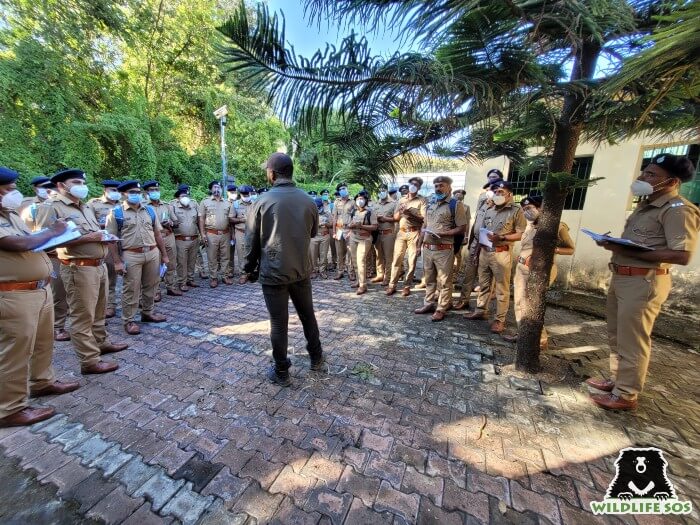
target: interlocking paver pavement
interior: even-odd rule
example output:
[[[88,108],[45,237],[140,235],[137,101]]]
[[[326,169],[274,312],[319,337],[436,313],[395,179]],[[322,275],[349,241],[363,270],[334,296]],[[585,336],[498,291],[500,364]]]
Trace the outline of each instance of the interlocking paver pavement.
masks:
[[[142,335],[128,338],[132,348],[114,356],[122,367],[113,374],[82,377],[70,343],[56,344],[55,363],[60,377],[77,377],[84,386],[71,394],[43,399],[59,413],[50,420],[25,429],[0,429],[1,460],[47,484],[82,515],[109,523],[450,523],[692,523],[699,516],[631,518],[593,517],[588,502],[601,499],[614,473],[614,462],[621,448],[637,445],[660,446],[669,462],[669,474],[681,498],[700,504],[700,417],[697,374],[700,356],[661,339],[655,341],[648,383],[636,413],[606,413],[591,405],[582,379],[608,371],[604,321],[554,307],[547,313],[551,347],[546,362],[553,374],[531,377],[510,372],[514,348],[488,332],[488,323],[466,321],[454,311],[439,325],[411,312],[422,302],[422,293],[388,298],[377,288],[358,298],[345,282],[313,281],[316,306],[329,366],[328,374],[310,372],[301,326],[293,314],[290,319],[293,387],[285,389],[265,382],[264,370],[271,357],[266,312],[259,285],[200,287],[179,298],[165,297],[158,310],[168,316],[168,323],[142,326]],[[114,339],[125,339],[118,319],[107,326]]]

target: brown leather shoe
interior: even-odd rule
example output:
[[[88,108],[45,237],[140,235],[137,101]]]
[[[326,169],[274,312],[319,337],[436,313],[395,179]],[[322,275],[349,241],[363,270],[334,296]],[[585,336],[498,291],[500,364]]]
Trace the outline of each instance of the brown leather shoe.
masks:
[[[517,334],[507,335],[505,335],[505,334],[501,336],[503,340],[513,343],[517,342],[518,338]]]
[[[30,397],[41,397],[51,395],[59,395],[74,391],[80,388],[80,383],[76,381],[74,382],[62,382],[57,380],[45,387],[36,390],[30,391]]]
[[[341,280],[343,278],[343,274],[344,273],[340,272],[336,274],[337,275],[332,278],[335,280]]]
[[[464,318],[470,320],[484,320],[486,319],[485,312],[476,310],[475,311],[464,315]]]
[[[210,280],[209,284],[210,288],[216,288],[218,285],[218,279],[210,279]]]
[[[426,284],[422,282],[419,283],[419,284],[414,287],[417,289],[426,289]]]
[[[227,285],[231,285],[233,284],[233,280],[232,279],[228,277],[224,277],[223,280],[224,284]],[[239,280],[239,285],[240,283],[240,278]]]
[[[387,296],[391,296],[395,294],[396,292],[396,288],[394,287],[388,287],[385,292],[385,293]]]
[[[126,343],[108,343],[100,348],[101,354],[116,353],[127,349],[130,346]]]
[[[154,298],[154,302],[158,303],[159,302],[162,300],[161,292],[159,291],[155,294]]]
[[[371,283],[380,283],[384,281],[384,276],[377,276],[370,280]]]
[[[359,288],[359,284],[356,280],[355,282],[352,282],[350,286],[352,288]]]
[[[437,310],[431,317],[431,321],[434,322],[439,322],[443,321],[446,315],[446,312],[439,310]]]
[[[105,317],[106,319],[113,318],[116,314],[116,312],[114,308],[108,307],[105,311]]]
[[[0,427],[23,426],[31,425],[38,422],[48,419],[55,414],[55,409],[47,407],[26,407],[19,411],[0,419]]]
[[[405,297],[409,296],[411,291],[410,287],[404,287],[402,290],[401,294],[404,298]]]
[[[187,287],[192,288],[197,288],[201,285],[196,284],[194,281],[191,281],[187,283]]]
[[[424,306],[414,310],[415,315],[416,314],[426,314],[430,313],[435,312],[436,306],[433,304],[425,304]]]
[[[615,384],[612,380],[603,379],[589,378],[584,382],[588,385],[598,390],[606,392],[611,392],[614,388]]]
[[[490,325],[490,329],[491,333],[500,334],[505,330],[505,325],[502,321],[496,320]]]
[[[118,363],[111,361],[100,361],[88,366],[81,367],[81,374],[85,375],[94,374],[99,374],[108,373],[117,370],[119,367]]]
[[[181,292],[188,292],[190,289],[191,288],[186,285],[183,285],[179,287],[179,288]]]
[[[183,292],[179,290],[175,289],[168,289],[165,293],[169,296],[183,296]]]
[[[349,280],[351,281],[355,281],[357,279],[355,274],[356,273],[353,272],[349,273]]]
[[[126,333],[130,335],[136,335],[140,334],[140,328],[137,323],[133,322],[129,322],[124,325],[124,326]]]
[[[65,331],[66,330],[55,330],[54,333],[54,340],[57,341],[68,341],[71,339],[70,334]]]
[[[366,293],[367,291],[367,287],[365,286],[361,286],[363,287],[359,287],[356,292],[356,295],[362,295]]]
[[[637,400],[626,400],[611,393],[607,394],[592,395],[591,400],[596,404],[602,408],[610,410],[629,410],[636,409],[638,404]]]
[[[453,304],[453,309],[456,310],[463,310],[467,308],[468,306],[468,302],[466,301],[458,301],[454,303]]]
[[[242,285],[248,283],[248,277],[245,275],[243,275],[239,278],[238,283],[238,284]]]
[[[167,317],[161,314],[155,313],[149,314],[141,313],[141,322],[152,323],[158,323],[167,321]]]

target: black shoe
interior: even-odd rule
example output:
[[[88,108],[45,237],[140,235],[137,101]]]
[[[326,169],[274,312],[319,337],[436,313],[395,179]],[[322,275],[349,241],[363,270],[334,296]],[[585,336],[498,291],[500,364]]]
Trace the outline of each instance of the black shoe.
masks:
[[[286,387],[291,386],[291,379],[288,372],[283,375],[278,374],[273,364],[268,370],[266,375],[268,380],[281,386]]]
[[[314,360],[311,361],[310,370],[313,371],[324,371],[327,365],[326,361],[324,356],[321,356],[318,360],[314,361]]]

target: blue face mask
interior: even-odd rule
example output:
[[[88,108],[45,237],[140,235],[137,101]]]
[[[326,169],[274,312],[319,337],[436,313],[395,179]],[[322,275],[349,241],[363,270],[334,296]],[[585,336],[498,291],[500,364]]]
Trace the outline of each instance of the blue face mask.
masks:
[[[140,204],[141,202],[141,194],[128,194],[127,197],[127,202],[130,204]]]
[[[381,193],[380,191],[378,195],[381,200],[384,200],[387,196],[387,192],[383,191]]]
[[[325,201],[328,201],[329,200],[329,196],[325,194],[320,197]]]
[[[160,200],[160,197],[161,195],[159,191],[153,191],[148,193],[150,201],[151,200],[156,201]]]
[[[440,193],[435,193],[434,196],[437,201],[440,201],[445,199],[446,198],[446,194]]]
[[[339,193],[340,197],[344,198],[348,196],[349,193],[347,189],[345,188],[343,188],[339,190]]]

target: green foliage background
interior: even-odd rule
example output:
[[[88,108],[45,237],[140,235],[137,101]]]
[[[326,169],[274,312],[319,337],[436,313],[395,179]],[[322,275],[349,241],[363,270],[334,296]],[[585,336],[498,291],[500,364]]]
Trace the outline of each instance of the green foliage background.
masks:
[[[92,194],[101,193],[100,179],[158,179],[165,195],[170,195],[179,183],[191,184],[196,198],[202,198],[208,181],[221,177],[218,123],[211,114],[215,108],[227,103],[230,113],[226,133],[230,173],[237,182],[265,186],[265,177],[260,165],[269,154],[288,144],[290,137],[282,122],[269,110],[262,95],[239,90],[235,76],[222,76],[217,49],[221,37],[215,29],[237,5],[239,1],[205,0],[3,0],[0,33],[0,164],[19,171],[21,192],[31,194],[28,182],[34,175],[48,175],[64,167],[78,167],[87,171]]]

